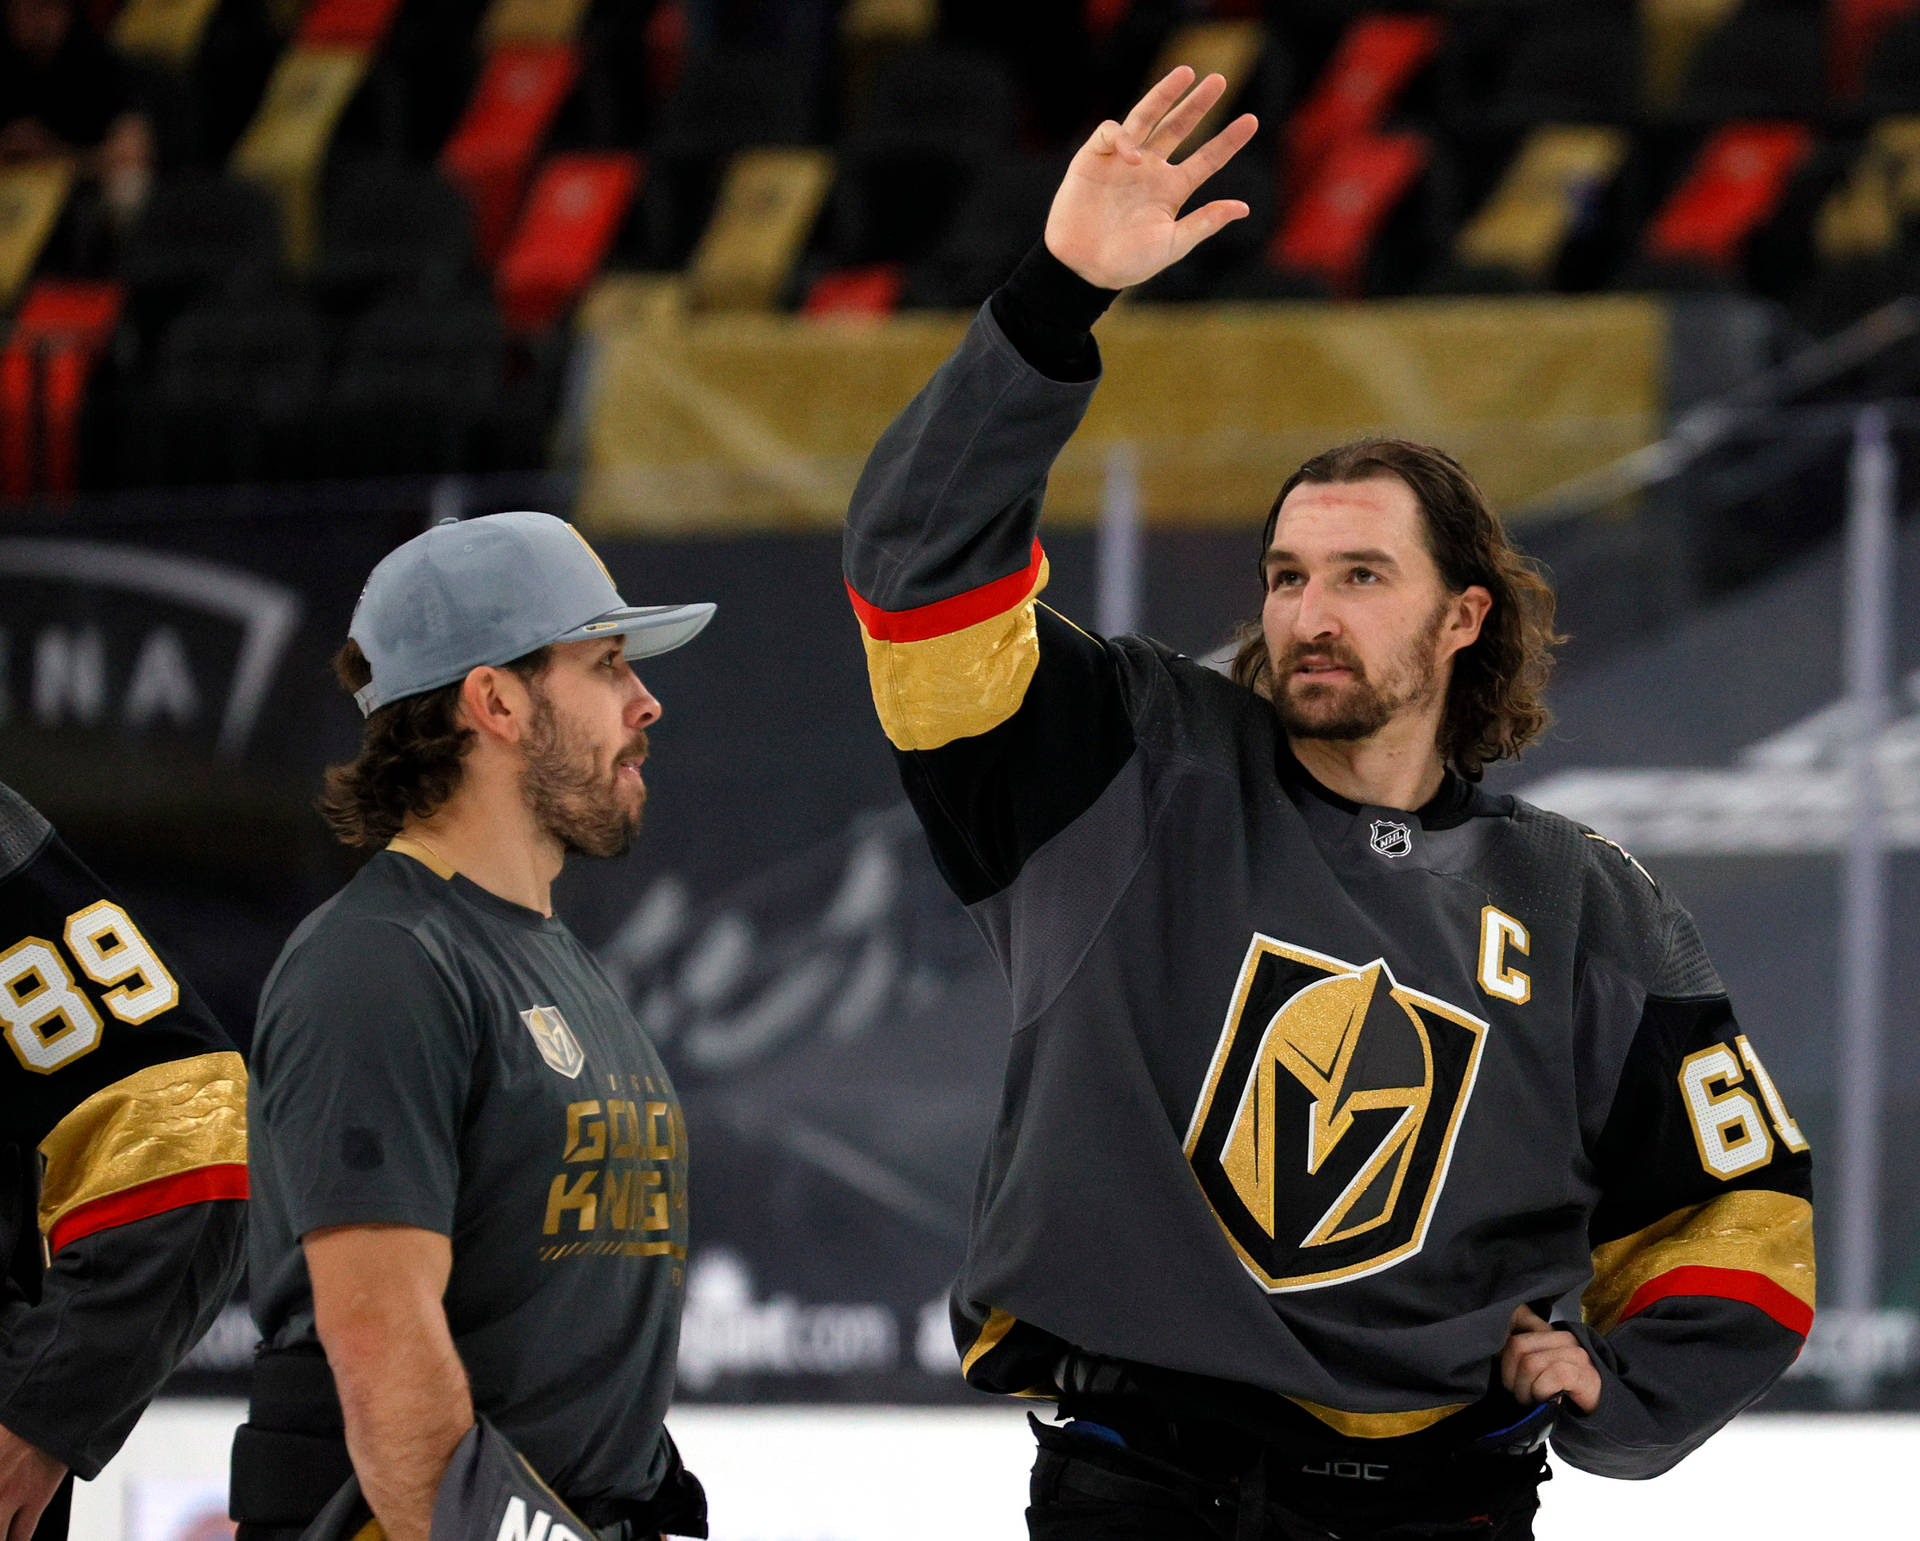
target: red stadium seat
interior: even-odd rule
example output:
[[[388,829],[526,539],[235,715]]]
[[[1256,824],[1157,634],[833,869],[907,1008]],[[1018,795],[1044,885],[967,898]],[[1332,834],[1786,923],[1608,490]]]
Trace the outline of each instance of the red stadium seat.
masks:
[[[1294,185],[1305,185],[1328,153],[1341,142],[1379,127],[1402,92],[1432,57],[1442,39],[1442,21],[1432,16],[1375,15],[1359,19],[1348,30],[1312,91],[1286,126],[1287,173]]]
[[[581,66],[578,51],[571,44],[506,43],[491,52],[466,112],[441,153],[442,172],[466,193],[474,212],[476,246],[483,261],[492,262],[508,239],[528,175],[552,123],[572,88]]]
[[[1857,97],[1864,82],[1866,64],[1882,34],[1893,21],[1915,9],[1920,0],[1831,0],[1829,20],[1828,69],[1829,90],[1839,98]]]
[[[1813,133],[1803,124],[1750,122],[1725,125],[1706,142],[1685,179],[1656,217],[1646,237],[1645,256],[1654,263],[1692,264],[1727,273],[1737,263],[1751,234],[1776,211],[1792,177],[1812,149]]]
[[[496,272],[496,291],[503,316],[518,331],[538,331],[558,319],[597,273],[641,180],[642,162],[636,154],[616,152],[559,154],[546,161],[528,198],[525,211]]]
[[[341,47],[371,50],[377,48],[384,39],[400,7],[400,0],[314,0],[301,17],[296,42],[307,47]]]
[[[1429,159],[1428,144],[1419,134],[1409,133],[1367,134],[1347,138],[1329,151],[1315,176],[1292,207],[1268,252],[1272,265],[1323,279],[1337,296],[1352,297],[1358,293],[1369,250],[1382,225],[1423,172]]]
[[[882,317],[892,314],[898,307],[904,287],[904,269],[899,263],[883,263],[843,269],[824,274],[809,288],[801,313],[811,317],[836,316],[859,316]]]
[[[124,293],[118,284],[44,279],[33,286],[20,306],[8,344],[0,353],[0,494],[21,500],[32,495],[37,487],[54,496],[71,495],[77,479],[80,422],[88,374],[118,321]]]

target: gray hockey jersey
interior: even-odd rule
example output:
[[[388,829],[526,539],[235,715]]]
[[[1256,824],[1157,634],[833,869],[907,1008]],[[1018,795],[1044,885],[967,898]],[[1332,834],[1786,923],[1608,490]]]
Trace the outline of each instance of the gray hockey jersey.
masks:
[[[1604,1379],[1596,1412],[1562,1417],[1555,1445],[1574,1464],[1619,1476],[1662,1471],[1767,1388],[1796,1355],[1812,1320],[1814,1277],[1807,1145],[1731,1007],[1688,915],[1629,854],[1591,830],[1452,776],[1418,812],[1346,803],[1303,772],[1264,699],[1149,640],[1095,637],[1040,602],[1048,568],[1036,533],[1049,466],[1082,417],[1096,382],[1049,379],[1008,336],[1001,294],[873,451],[849,512],[844,561],[879,716],[939,865],[1007,974],[1014,1005],[1005,1089],[982,1172],[954,1314],[966,1376],[985,1390],[1046,1395],[1069,1348],[1276,1393],[1357,1439],[1430,1429],[1486,1394],[1515,1307],[1584,1291],[1580,1333]]]

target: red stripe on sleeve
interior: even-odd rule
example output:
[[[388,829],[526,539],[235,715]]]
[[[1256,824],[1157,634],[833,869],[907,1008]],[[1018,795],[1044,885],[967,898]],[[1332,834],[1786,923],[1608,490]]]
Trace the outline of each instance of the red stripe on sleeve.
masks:
[[[853,607],[866,633],[876,641],[903,642],[926,640],[956,632],[1009,611],[1026,599],[1037,580],[1044,554],[1039,539],[1033,541],[1028,567],[951,598],[901,611],[882,610],[864,599],[848,583],[848,593]]]
[[[1743,1302],[1755,1306],[1787,1329],[1805,1338],[1813,1322],[1813,1308],[1764,1275],[1750,1271],[1702,1266],[1684,1266],[1665,1272],[1640,1287],[1633,1295],[1618,1320],[1624,1322],[1659,1300],[1680,1296],[1706,1296]]]
[[[100,1231],[202,1201],[249,1198],[248,1167],[241,1163],[219,1163],[157,1179],[77,1207],[57,1222],[49,1239],[49,1250],[56,1252],[68,1244]]]

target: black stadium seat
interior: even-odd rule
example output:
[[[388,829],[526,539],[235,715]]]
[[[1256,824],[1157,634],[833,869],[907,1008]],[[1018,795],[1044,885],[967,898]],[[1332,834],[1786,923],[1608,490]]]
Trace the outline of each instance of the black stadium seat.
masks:
[[[1819,115],[1825,105],[1825,44],[1823,18],[1818,9],[1774,0],[1745,5],[1701,44],[1689,64],[1681,96],[1672,113],[1678,121],[1713,124],[1733,118],[1766,117],[1808,118]]]
[[[471,217],[466,200],[429,167],[389,161],[345,166],[330,179],[326,191],[321,255],[313,277],[317,290],[327,302],[345,309],[360,309],[381,290],[403,287],[431,294],[449,290],[468,274],[473,264]]]
[[[1525,128],[1544,123],[1615,123],[1631,120],[1640,96],[1640,62],[1637,26],[1630,15],[1607,11],[1584,14],[1562,14],[1557,10],[1531,18],[1506,52],[1497,87],[1484,113],[1485,126],[1503,129]]]
[[[318,318],[294,300],[262,296],[248,301],[204,306],[181,315],[167,329],[147,377],[125,393],[120,431],[122,475],[130,484],[192,484],[238,482],[312,474],[309,425],[324,366],[325,336]]]
[[[1006,278],[1043,229],[1048,209],[1068,162],[1067,156],[1020,154],[991,163],[981,173],[930,256],[909,266],[904,299],[910,305],[961,309],[978,305]]]
[[[381,305],[350,326],[335,375],[318,410],[320,447],[329,475],[349,477],[460,471],[476,463],[482,427],[502,378],[503,336],[492,306],[478,300],[434,306],[408,300]]]
[[[1893,22],[1881,36],[1867,63],[1859,106],[1864,113],[1871,116],[1920,111],[1920,11],[1913,11]]]
[[[198,291],[249,282],[278,271],[282,261],[282,240],[276,211],[268,195],[251,183],[202,172],[185,172],[162,178],[153,189],[141,217],[129,235],[121,266],[137,318],[146,323],[162,320]]]
[[[981,167],[1010,149],[1014,125],[1012,81],[1003,63],[991,55],[954,49],[918,48],[899,53],[881,70],[853,128],[837,148],[838,170],[833,215],[838,259],[846,264],[918,258],[937,239]]]

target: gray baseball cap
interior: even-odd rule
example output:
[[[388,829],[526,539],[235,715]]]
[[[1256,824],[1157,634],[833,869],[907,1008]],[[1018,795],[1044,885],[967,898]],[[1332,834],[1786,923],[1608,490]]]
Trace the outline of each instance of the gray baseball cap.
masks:
[[[546,513],[521,511],[442,521],[392,551],[372,569],[348,629],[370,664],[372,679],[354,695],[364,715],[393,701],[453,683],[475,667],[503,665],[549,644],[621,635],[629,660],[677,649],[701,631],[716,612],[713,603],[629,607],[618,593],[604,564],[572,525]]]

